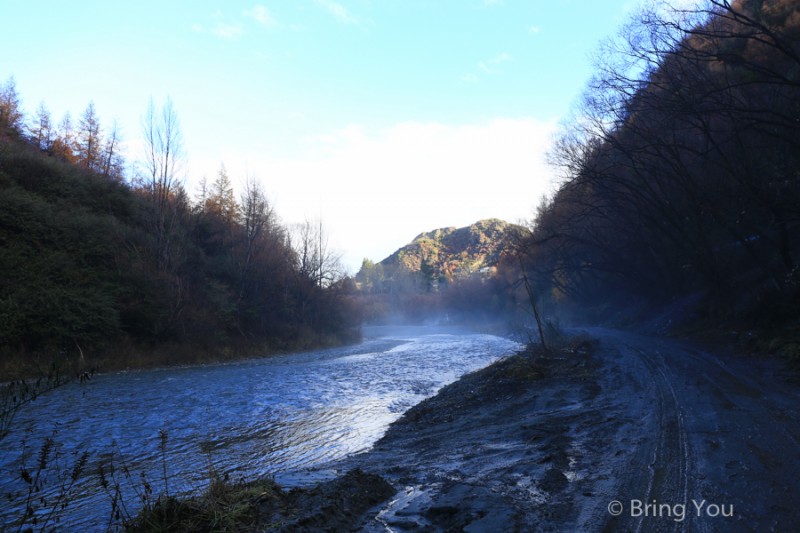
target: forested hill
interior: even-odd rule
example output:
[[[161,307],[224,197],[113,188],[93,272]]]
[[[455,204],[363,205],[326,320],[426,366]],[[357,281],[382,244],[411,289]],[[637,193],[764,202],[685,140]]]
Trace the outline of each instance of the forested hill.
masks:
[[[421,233],[409,243],[378,263],[365,259],[358,274],[354,278],[364,319],[369,322],[382,323],[393,319],[415,323],[444,320],[450,322],[481,323],[516,320],[520,299],[518,277],[514,267],[517,263],[515,248],[528,230],[498,219],[486,219],[462,228],[449,227]]]
[[[160,171],[150,174],[159,179],[127,181],[87,155],[84,144],[53,134],[45,147],[28,133],[20,114],[9,113],[9,85],[5,86],[0,108],[0,342],[0,370],[12,373],[20,362],[58,354],[90,361],[103,360],[113,368],[115,357],[162,354],[163,359],[152,363],[165,365],[183,353],[199,356],[246,348],[255,351],[303,347],[316,342],[338,340],[350,334],[352,323],[342,309],[339,286],[321,277],[310,256],[298,254],[291,245],[287,229],[279,223],[259,185],[250,182],[238,200],[223,168],[201,196],[192,201],[179,183]],[[137,361],[118,361],[123,366]]]
[[[600,51],[598,68],[585,93],[577,117],[563,132],[551,157],[563,170],[563,182],[550,203],[540,209],[527,249],[528,267],[537,273],[538,292],[581,307],[642,300],[660,305],[689,294],[701,298],[698,316],[723,324],[789,326],[796,334],[800,293],[800,78],[800,3],[786,0],[706,0],[694,9],[671,10],[658,2],[632,18],[619,37]]]
[[[502,255],[510,246],[513,235],[519,235],[520,227],[498,219],[485,219],[463,228],[447,227],[420,234],[407,244],[379,263],[386,269],[392,269],[401,266],[411,272],[430,270],[440,276],[450,279],[464,278],[485,268],[495,267],[499,262]]]

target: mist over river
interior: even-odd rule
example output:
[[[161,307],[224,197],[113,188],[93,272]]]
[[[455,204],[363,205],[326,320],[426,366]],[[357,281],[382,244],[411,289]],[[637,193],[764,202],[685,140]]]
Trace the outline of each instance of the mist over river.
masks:
[[[78,452],[90,451],[89,467],[76,488],[77,499],[68,505],[62,524],[102,530],[108,522],[111,505],[110,497],[100,489],[96,466],[112,456],[124,460],[137,481],[142,471],[157,493],[164,491],[159,431],[167,431],[166,464],[171,494],[201,489],[208,485],[210,468],[233,479],[272,475],[285,484],[301,483],[308,469],[368,449],[403,412],[464,374],[483,367],[519,349],[521,345],[504,338],[452,328],[365,327],[365,341],[357,345],[227,364],[98,375],[87,384],[74,383],[43,395],[22,409],[14,421],[11,434],[0,442],[0,482],[4,503],[1,520],[7,526],[20,516],[22,500],[9,503],[5,494],[21,490],[20,455],[27,449],[29,467],[35,465],[39,447],[50,436],[58,443],[63,465],[70,468]],[[122,483],[127,497],[135,507],[133,484]]]

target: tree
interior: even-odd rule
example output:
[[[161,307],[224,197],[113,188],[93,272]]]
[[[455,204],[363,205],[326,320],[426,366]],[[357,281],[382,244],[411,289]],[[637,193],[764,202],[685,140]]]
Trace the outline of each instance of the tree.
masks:
[[[97,171],[101,169],[101,149],[102,143],[100,121],[95,109],[94,102],[90,101],[81,117],[77,134],[78,138],[78,163],[90,170]]]
[[[246,181],[244,190],[241,195],[240,222],[244,230],[245,250],[241,268],[242,276],[242,290],[244,290],[246,280],[254,257],[258,253],[258,244],[264,242],[267,235],[275,224],[275,216],[273,208],[269,203],[261,186],[254,178],[250,177]]]
[[[376,264],[368,258],[364,258],[359,271],[356,275],[356,279],[361,285],[362,292],[371,293],[379,293],[383,292],[385,277],[384,266],[380,263]]]
[[[221,164],[216,178],[212,184],[209,196],[205,202],[205,212],[216,216],[225,223],[230,226],[236,221],[239,209],[235,199],[233,186],[224,164]]]
[[[51,148],[51,152],[54,156],[71,163],[75,161],[75,148],[74,129],[70,112],[66,112],[58,126],[56,137]]]
[[[39,150],[44,151],[50,151],[54,140],[54,128],[52,122],[51,115],[43,101],[38,106],[33,122],[29,127],[29,133],[32,140]]]
[[[798,177],[800,145],[800,85],[795,74],[800,66],[799,26],[794,3],[708,0],[695,9],[669,9],[658,3],[637,13],[617,40],[607,43],[599,55],[596,73],[584,96],[579,114],[557,144],[553,159],[564,171],[564,180],[551,205],[541,211],[529,246],[537,248],[538,267],[548,269],[553,284],[560,292],[590,300],[623,293],[663,301],[687,292],[704,290],[721,297],[732,294],[744,276],[781,292],[795,264],[799,243],[794,230],[800,222],[800,181]]]
[[[261,185],[254,178],[250,177],[246,180],[244,190],[241,196],[241,202],[240,217],[248,243],[253,243],[266,232],[274,222],[275,218],[274,210],[268,201]]]
[[[263,281],[259,282],[259,275],[254,271],[258,269],[262,278],[268,271],[274,275],[285,275],[284,270],[276,259],[267,257],[270,253],[283,256],[287,255],[283,245],[283,235],[278,226],[273,208],[268,201],[261,185],[252,177],[248,177],[240,199],[239,222],[241,229],[242,244],[239,253],[239,292],[237,304],[241,305],[250,289],[260,288],[260,292],[266,292],[266,285]]]
[[[119,125],[115,119],[111,130],[103,144],[101,156],[102,160],[101,166],[101,170],[104,177],[113,179],[121,182],[124,176],[125,160],[120,151],[121,135]]]
[[[174,196],[175,192],[180,188],[181,178],[185,163],[182,135],[178,118],[171,99],[167,99],[162,108],[160,114],[156,112],[155,105],[151,97],[142,125],[144,145],[141,163],[144,169],[143,184],[150,197],[151,211],[151,224],[156,235],[155,251],[156,259],[159,270],[167,270],[170,265],[171,244],[177,206]]]
[[[14,78],[10,77],[0,88],[0,129],[7,129],[22,134],[23,116],[20,105],[20,99],[16,89],[16,84]]]
[[[295,250],[297,254],[299,263],[298,268],[300,273],[309,279],[320,288],[326,287],[331,285],[342,277],[341,254],[333,250],[329,244],[329,235],[324,229],[322,220],[311,221],[307,219],[297,228]]]

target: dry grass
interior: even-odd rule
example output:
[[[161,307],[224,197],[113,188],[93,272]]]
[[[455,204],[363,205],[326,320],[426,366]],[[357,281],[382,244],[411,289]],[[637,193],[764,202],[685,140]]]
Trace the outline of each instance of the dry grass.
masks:
[[[268,529],[272,524],[260,524],[261,507],[285,507],[286,495],[278,484],[269,479],[250,482],[231,482],[217,477],[212,480],[208,488],[202,495],[188,499],[178,499],[174,497],[162,496],[153,505],[142,510],[133,520],[126,524],[125,530],[132,532],[181,531],[206,532],[236,532]]]

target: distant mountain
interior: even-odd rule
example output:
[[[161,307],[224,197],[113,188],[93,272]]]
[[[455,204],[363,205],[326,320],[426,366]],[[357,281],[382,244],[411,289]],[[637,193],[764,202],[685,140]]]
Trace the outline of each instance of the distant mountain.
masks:
[[[426,270],[437,277],[456,279],[467,277],[472,274],[496,266],[501,256],[509,247],[514,233],[524,228],[498,219],[485,219],[466,227],[458,228],[452,227],[442,228],[420,234],[407,244],[379,263],[385,270],[390,271],[402,266],[413,273]]]

